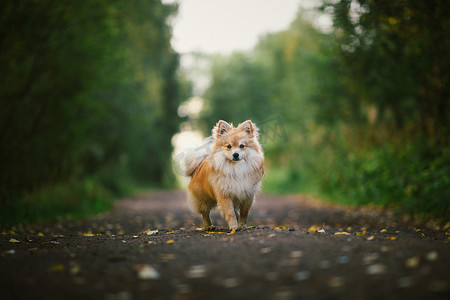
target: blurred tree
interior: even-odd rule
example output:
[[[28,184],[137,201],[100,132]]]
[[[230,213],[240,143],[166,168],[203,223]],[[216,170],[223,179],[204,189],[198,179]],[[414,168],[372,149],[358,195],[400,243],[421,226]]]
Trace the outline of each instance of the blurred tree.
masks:
[[[211,74],[213,79],[211,85],[205,94],[207,101],[202,116],[204,126],[203,129],[209,134],[212,127],[218,120],[222,119],[235,124],[235,125],[248,119],[253,119],[254,121],[263,120],[265,116],[264,112],[270,110],[268,106],[269,91],[267,83],[264,77],[265,70],[251,57],[243,53],[234,53],[230,57],[216,56],[212,58]]]
[[[161,184],[167,173],[171,150],[171,137],[176,132],[179,120],[176,116],[176,109],[182,95],[179,84],[178,56],[170,47],[171,29],[167,20],[176,12],[177,6],[162,5],[161,1],[38,1],[6,0],[1,5],[0,36],[0,126],[0,193],[2,202],[10,201],[18,195],[33,191],[43,186],[98,174],[112,174],[117,170],[136,180]]]
[[[339,0],[326,2],[322,9],[334,17],[334,28],[327,34],[316,29],[301,11],[287,30],[265,36],[251,53],[235,53],[227,57],[212,57],[212,82],[205,94],[206,103],[201,120],[206,135],[217,120],[222,119],[238,122],[247,119],[254,119],[262,128],[262,136],[276,137],[273,126],[264,126],[272,120],[281,120],[288,139],[272,138],[264,139],[264,146],[267,169],[264,185],[269,192],[318,192],[322,197],[346,203],[358,204],[395,205],[399,209],[412,213],[428,214],[448,220],[450,216],[449,192],[450,181],[448,136],[449,132],[449,36],[449,5],[444,1],[433,0],[428,2],[409,0],[393,1]]]
[[[390,1],[386,0],[375,1],[371,0],[341,0],[326,2],[323,9],[332,13],[338,39],[341,49],[341,56],[348,72],[348,83],[359,85],[358,92],[364,101],[375,106],[377,110],[377,122],[396,132],[407,130],[413,136],[421,134],[432,142],[447,143],[449,131],[449,106],[450,48],[450,6],[448,1],[442,0],[419,1],[411,0]]]

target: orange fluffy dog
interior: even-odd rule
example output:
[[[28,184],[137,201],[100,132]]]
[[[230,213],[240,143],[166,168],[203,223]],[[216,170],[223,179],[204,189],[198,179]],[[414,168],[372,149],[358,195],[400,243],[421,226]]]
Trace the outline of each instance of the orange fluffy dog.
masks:
[[[240,124],[236,128],[221,119],[212,130],[212,135],[203,146],[188,154],[185,159],[186,175],[191,177],[188,189],[188,201],[192,209],[202,215],[205,231],[214,229],[210,217],[210,210],[218,206],[231,231],[246,227],[247,218],[256,193],[260,190],[262,178],[264,174],[264,157],[262,148],[258,141],[259,129],[249,120]],[[206,151],[201,151],[203,147]]]

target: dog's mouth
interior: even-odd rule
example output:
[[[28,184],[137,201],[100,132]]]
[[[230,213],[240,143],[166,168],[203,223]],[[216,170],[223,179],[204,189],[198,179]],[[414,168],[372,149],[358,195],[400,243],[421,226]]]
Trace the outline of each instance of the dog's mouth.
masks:
[[[238,157],[238,158],[233,157],[232,161],[235,161],[236,162],[241,160],[242,159]]]

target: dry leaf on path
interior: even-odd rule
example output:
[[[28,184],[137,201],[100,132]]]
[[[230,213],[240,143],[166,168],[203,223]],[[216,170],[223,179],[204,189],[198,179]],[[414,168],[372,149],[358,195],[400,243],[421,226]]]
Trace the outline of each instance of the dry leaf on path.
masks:
[[[56,264],[52,266],[50,270],[53,272],[60,272],[64,271],[64,265],[62,264]]]
[[[415,257],[412,257],[406,260],[405,265],[409,268],[414,268],[418,267],[420,260],[418,256],[413,256]]]
[[[385,274],[387,271],[387,266],[382,264],[372,264],[374,265],[369,265],[366,269],[366,273],[369,275],[378,275]]]
[[[147,235],[151,235],[158,234],[159,231],[156,229],[157,230],[153,230],[147,229],[147,230],[140,232],[142,233],[146,233]]]
[[[194,265],[190,267],[186,274],[187,277],[190,278],[202,278],[206,277],[207,270],[205,265]]]
[[[147,264],[139,264],[134,266],[138,273],[138,278],[142,280],[155,280],[160,278],[160,274],[154,267]]]

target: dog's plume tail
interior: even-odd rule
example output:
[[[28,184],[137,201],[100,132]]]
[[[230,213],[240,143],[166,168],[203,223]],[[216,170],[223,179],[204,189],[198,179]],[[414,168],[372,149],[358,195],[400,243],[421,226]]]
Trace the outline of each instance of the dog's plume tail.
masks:
[[[186,152],[184,160],[185,170],[185,176],[192,176],[195,171],[199,166],[211,153],[212,145],[214,141],[211,136],[203,141],[202,145],[196,148],[194,148]]]

